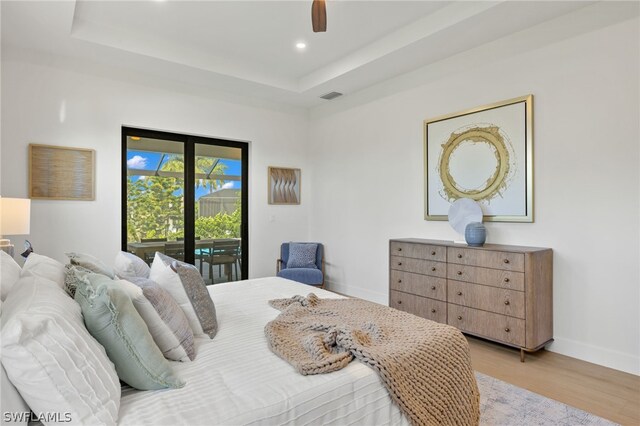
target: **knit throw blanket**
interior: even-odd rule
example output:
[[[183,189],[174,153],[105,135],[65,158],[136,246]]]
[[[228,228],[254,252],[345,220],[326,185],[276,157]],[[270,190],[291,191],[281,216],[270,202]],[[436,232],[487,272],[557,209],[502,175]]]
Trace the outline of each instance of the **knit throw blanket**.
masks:
[[[298,296],[288,299],[271,300],[268,304],[283,312],[264,327],[271,350],[290,364],[302,375],[328,373],[345,367],[354,357],[377,372],[393,400],[414,425],[479,425],[479,392],[471,365],[468,345],[462,333],[453,327],[428,320],[395,309],[358,299],[321,299],[311,292],[307,297]]]

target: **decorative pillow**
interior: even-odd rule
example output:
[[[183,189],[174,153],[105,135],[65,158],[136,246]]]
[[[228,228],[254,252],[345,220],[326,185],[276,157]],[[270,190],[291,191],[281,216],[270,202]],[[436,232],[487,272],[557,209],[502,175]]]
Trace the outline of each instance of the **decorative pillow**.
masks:
[[[116,256],[114,263],[114,272],[118,277],[127,279],[132,277],[145,278],[149,278],[150,268],[146,262],[137,256],[131,253],[121,251]]]
[[[92,271],[86,268],[77,265],[67,264],[65,267],[65,275],[64,288],[69,295],[73,298],[75,295],[76,289],[79,282],[81,280],[89,274],[93,273]]]
[[[195,359],[194,342],[194,336],[185,315],[172,297],[156,283],[148,279],[135,277],[130,279],[132,281],[136,280],[137,284],[124,280],[116,281],[129,296],[134,306],[148,327],[149,331],[165,358],[178,361],[187,361]]]
[[[105,348],[108,356],[115,365],[116,372],[122,381],[137,389],[144,390],[153,390],[165,388],[180,388],[185,384],[175,376],[171,366],[155,343],[146,325],[127,294],[117,283],[102,274],[90,274],[79,282],[74,298],[80,305],[87,329]]]
[[[40,277],[28,276],[21,278],[3,305],[1,338],[2,352],[2,362],[9,378],[34,413],[68,413],[75,424],[87,424],[116,425],[120,401],[120,384],[113,365],[109,360],[103,347],[92,337],[84,326],[80,307],[56,283]]]
[[[34,253],[31,253],[27,258],[23,266],[22,272],[21,276],[31,276],[44,278],[55,282],[60,288],[64,288],[65,271],[64,264],[46,256]]]
[[[4,251],[0,250],[0,300],[4,300],[11,289],[20,277],[22,269],[9,254]]]
[[[94,272],[100,274],[104,275],[110,278],[114,278],[115,275],[113,269],[108,266],[103,262],[92,255],[72,252],[66,253],[65,254],[69,259],[71,264],[81,266]]]
[[[317,244],[311,243],[289,243],[289,257],[287,263],[287,268],[313,268],[317,269],[316,260]]]
[[[150,279],[156,282],[172,296],[186,315],[195,337],[206,335],[213,339],[217,331],[217,322],[215,306],[212,300],[202,277],[195,266],[177,261],[157,251],[151,267]]]

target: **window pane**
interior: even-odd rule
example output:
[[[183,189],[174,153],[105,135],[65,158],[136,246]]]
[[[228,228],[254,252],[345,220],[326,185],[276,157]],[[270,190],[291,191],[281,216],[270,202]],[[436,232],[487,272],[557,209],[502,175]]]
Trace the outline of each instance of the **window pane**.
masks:
[[[184,250],[179,241],[184,239],[184,166],[183,143],[156,139],[143,138],[128,136],[127,142],[127,241],[129,249],[150,263],[156,250],[180,260],[184,260]]]
[[[241,256],[240,247],[242,211],[241,200],[241,153],[241,149],[214,145],[195,144],[195,230],[196,264],[200,266],[203,275],[208,283],[216,283],[242,279],[241,272]]]

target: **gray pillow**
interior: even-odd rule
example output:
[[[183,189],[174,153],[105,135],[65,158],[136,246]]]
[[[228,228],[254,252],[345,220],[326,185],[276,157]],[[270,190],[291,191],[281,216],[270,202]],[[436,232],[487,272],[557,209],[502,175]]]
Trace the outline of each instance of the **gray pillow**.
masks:
[[[317,248],[317,244],[311,243],[289,243],[289,257],[287,263],[287,268],[313,268],[317,269],[316,260]]]
[[[157,251],[151,267],[150,278],[167,291],[178,304],[186,316],[195,337],[203,336],[214,337],[217,331],[217,322],[215,306],[213,302],[202,277],[195,266],[176,260]]]
[[[151,305],[163,323],[162,325],[150,325],[148,320],[143,316],[156,343],[167,359],[182,361],[192,360],[195,358],[194,337],[187,318],[177,303],[168,292],[161,287],[155,282],[149,279],[132,277],[126,280],[141,288],[143,296]]]
[[[64,288],[69,295],[73,298],[75,295],[76,289],[79,282],[81,280],[89,274],[93,273],[92,271],[79,265],[65,264],[65,269]]]
[[[74,298],[80,305],[86,326],[91,335],[104,347],[110,360],[114,363],[119,379],[137,389],[144,390],[155,390],[165,388],[181,388],[185,383],[176,377],[171,366],[155,343],[144,321],[134,306],[128,294],[115,282],[104,275],[90,274],[79,282]]]
[[[100,274],[108,276],[110,278],[114,278],[115,275],[113,269],[97,258],[91,255],[73,252],[65,253],[65,254],[69,259],[71,264],[81,266],[94,272]]]

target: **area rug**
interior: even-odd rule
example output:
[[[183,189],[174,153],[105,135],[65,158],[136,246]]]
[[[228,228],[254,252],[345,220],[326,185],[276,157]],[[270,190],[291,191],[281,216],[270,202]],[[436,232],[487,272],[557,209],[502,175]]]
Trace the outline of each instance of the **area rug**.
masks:
[[[486,426],[510,426],[547,425],[552,426],[599,425],[617,425],[609,421],[581,410],[556,401],[483,374],[476,372],[476,376],[480,393],[480,405],[481,417],[480,424]]]

